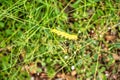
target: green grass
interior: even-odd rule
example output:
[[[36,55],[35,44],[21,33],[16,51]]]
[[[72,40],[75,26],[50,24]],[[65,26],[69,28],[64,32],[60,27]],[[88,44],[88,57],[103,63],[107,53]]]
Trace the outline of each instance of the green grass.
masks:
[[[24,79],[29,80],[31,76],[25,71],[21,71],[22,67],[29,64],[33,63],[37,64],[39,62],[45,67],[47,68],[47,73],[50,78],[53,78],[56,73],[64,68],[66,72],[71,72],[71,67],[74,66],[79,76],[78,80],[89,79],[103,80],[107,80],[104,71],[108,70],[111,65],[117,66],[116,62],[112,55],[118,53],[117,51],[120,47],[120,26],[118,25],[120,20],[120,0],[77,0],[73,3],[67,0],[64,1],[65,5],[58,0],[0,0],[0,79],[3,80],[16,80],[14,79],[20,80]],[[74,34],[78,35],[79,40],[69,40],[55,34],[50,31],[52,29],[56,29],[70,34]],[[117,38],[110,42],[106,41],[104,37],[108,31],[109,26],[111,28],[111,32],[117,32]],[[74,22],[68,22],[68,18],[70,12],[75,20]],[[74,9],[66,13],[65,14],[65,10],[68,9],[68,5],[74,8]],[[56,71],[54,68],[57,63],[62,67]],[[114,67],[112,74],[117,72]],[[89,35],[92,30],[94,31],[94,34]],[[102,57],[104,64],[101,62],[100,57]],[[106,46],[102,48],[102,44]],[[40,72],[39,68],[37,71]],[[106,59],[108,60],[106,63]],[[107,46],[107,50],[106,49]]]

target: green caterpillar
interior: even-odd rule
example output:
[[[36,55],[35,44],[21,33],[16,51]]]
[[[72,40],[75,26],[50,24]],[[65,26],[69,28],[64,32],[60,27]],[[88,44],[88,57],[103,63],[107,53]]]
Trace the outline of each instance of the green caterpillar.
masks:
[[[68,33],[56,30],[57,29],[51,29],[51,32],[55,33],[60,36],[70,40],[77,40],[78,39],[77,35],[68,34]]]

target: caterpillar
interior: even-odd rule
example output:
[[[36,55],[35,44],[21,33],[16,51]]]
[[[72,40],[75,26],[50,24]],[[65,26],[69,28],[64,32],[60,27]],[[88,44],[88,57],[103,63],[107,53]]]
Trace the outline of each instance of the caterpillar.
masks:
[[[77,35],[68,34],[68,33],[60,31],[56,29],[51,29],[50,31],[57,34],[58,35],[67,39],[72,40],[77,40],[78,39]]]

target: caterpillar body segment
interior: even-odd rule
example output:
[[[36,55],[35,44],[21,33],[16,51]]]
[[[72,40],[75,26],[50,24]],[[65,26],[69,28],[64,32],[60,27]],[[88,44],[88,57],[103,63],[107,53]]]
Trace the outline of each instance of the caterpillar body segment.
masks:
[[[56,29],[51,29],[51,33],[52,32],[58,35],[59,36],[63,37],[70,40],[77,40],[78,39],[77,35],[68,34],[68,33],[60,31]]]

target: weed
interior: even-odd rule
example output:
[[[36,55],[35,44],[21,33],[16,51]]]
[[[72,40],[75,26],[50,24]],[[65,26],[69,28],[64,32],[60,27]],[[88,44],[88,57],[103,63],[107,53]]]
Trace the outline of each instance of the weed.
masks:
[[[120,17],[120,0],[75,0],[35,0],[0,0],[0,64],[0,79],[7,80],[12,80],[17,79],[19,80],[24,79],[28,80],[33,77],[37,78],[46,77],[51,79],[57,77],[58,72],[62,77],[69,79],[70,76],[74,77],[74,79],[83,80],[89,79],[96,80],[105,80],[109,79],[112,80],[116,80],[120,79],[119,74],[120,43],[120,21],[119,23]],[[71,75],[74,70],[75,75]],[[34,70],[30,69],[35,66]],[[57,36],[53,34],[54,32]],[[22,69],[25,68],[25,70]]]

